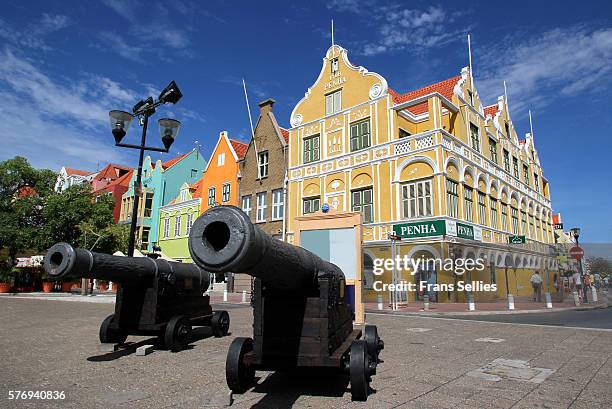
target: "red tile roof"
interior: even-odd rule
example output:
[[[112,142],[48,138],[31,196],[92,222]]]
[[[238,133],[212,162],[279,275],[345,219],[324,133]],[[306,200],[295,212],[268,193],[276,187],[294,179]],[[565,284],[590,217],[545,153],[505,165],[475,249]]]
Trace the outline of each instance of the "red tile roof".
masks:
[[[113,185],[128,186],[133,174],[134,170],[130,169],[127,173],[111,182],[110,185]]]
[[[288,143],[289,141],[289,131],[287,129],[280,127],[281,132],[283,137],[285,141],[285,143]]]
[[[416,90],[408,92],[404,94],[400,94],[389,88],[389,92],[392,97],[394,102],[397,104],[413,100],[422,96],[437,92],[439,93],[449,100],[452,100],[453,89],[456,84],[461,78],[461,76],[456,76],[433,84],[431,84]],[[423,102],[407,108],[410,112],[417,115],[428,111],[427,101]]]
[[[164,170],[169,168],[176,164],[177,163],[182,159],[191,153],[193,151],[189,151],[189,152],[174,158],[162,163],[162,167]]]
[[[195,190],[192,194],[192,199],[200,198],[201,197],[202,189],[200,189],[201,183],[202,185],[203,175],[198,181],[191,185],[190,186],[190,191],[191,189]]]
[[[65,167],[66,172],[68,176],[75,175],[85,176],[90,174],[93,172],[81,170],[73,168]]]
[[[239,160],[242,160],[244,157],[248,148],[248,144],[238,141],[239,140],[230,139],[233,148],[237,155]]]
[[[132,169],[131,168],[124,166],[110,163],[97,173],[95,180],[96,179],[104,179],[106,178],[113,179],[117,178],[117,174],[118,174],[117,170],[124,170],[128,171]]]
[[[484,108],[484,111],[485,117],[489,115],[491,115],[493,118],[495,115],[498,111],[498,106],[497,104],[493,104]]]

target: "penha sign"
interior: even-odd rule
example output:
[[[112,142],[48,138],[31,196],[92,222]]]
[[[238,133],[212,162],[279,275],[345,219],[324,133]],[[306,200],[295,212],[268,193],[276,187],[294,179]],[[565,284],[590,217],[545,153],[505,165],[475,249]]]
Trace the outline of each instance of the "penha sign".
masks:
[[[429,220],[427,221],[397,224],[393,226],[393,232],[398,236],[402,238],[416,238],[447,235],[471,240],[482,241],[482,229],[479,227],[465,224],[449,220]]]
[[[444,235],[446,232],[444,220],[430,220],[432,221],[427,221],[411,223],[397,224],[392,227],[395,234],[402,238],[414,238]]]

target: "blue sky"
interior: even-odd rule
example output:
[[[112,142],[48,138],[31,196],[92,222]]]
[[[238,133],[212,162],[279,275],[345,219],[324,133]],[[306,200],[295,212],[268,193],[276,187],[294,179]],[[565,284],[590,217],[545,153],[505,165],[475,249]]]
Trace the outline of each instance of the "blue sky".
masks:
[[[532,109],[536,143],[546,176],[551,181],[554,210],[562,212],[566,227],[581,226],[583,241],[609,242],[612,238],[612,219],[608,213],[612,199],[612,178],[609,166],[612,152],[612,111],[608,102],[612,84],[612,6],[609,2],[473,2],[419,2],[338,0],[325,2],[253,2],[108,0],[96,2],[7,0],[0,11],[0,121],[4,126],[0,160],[23,154],[36,166],[58,170],[63,165],[94,170],[110,161],[134,166],[136,152],[114,147],[107,116],[109,109],[128,109],[140,99],[156,93],[172,79],[177,81],[185,97],[175,106],[166,107],[154,119],[169,115],[184,123],[172,151],[176,154],[190,150],[198,140],[204,155],[209,155],[220,131],[228,130],[231,137],[246,139],[250,132],[241,81],[246,78],[253,113],[257,113],[257,102],[270,96],[276,100],[275,112],[282,125],[288,126],[290,111],[318,75],[322,58],[330,43],[330,20],[334,18],[336,42],[348,49],[351,62],[383,75],[394,89],[402,93],[457,74],[468,64],[466,34],[471,32],[475,84],[487,104],[494,103],[506,80],[512,117],[521,135],[529,130],[527,110]],[[160,144],[156,123],[149,135],[150,144]],[[126,141],[136,141],[139,129],[133,124]]]

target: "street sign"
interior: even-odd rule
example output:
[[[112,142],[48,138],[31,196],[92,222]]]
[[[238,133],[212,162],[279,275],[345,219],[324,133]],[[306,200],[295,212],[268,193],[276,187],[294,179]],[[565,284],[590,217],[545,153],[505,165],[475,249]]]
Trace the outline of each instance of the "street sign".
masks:
[[[429,220],[431,221],[426,221],[411,223],[399,224],[393,225],[393,233],[402,238],[412,238],[444,235],[446,233],[445,228],[445,220]]]
[[[577,260],[581,260],[584,256],[584,251],[581,247],[577,246],[575,246],[570,249],[569,254],[573,259]]]
[[[525,244],[526,242],[526,237],[523,235],[509,235],[508,238],[508,243],[511,244]]]

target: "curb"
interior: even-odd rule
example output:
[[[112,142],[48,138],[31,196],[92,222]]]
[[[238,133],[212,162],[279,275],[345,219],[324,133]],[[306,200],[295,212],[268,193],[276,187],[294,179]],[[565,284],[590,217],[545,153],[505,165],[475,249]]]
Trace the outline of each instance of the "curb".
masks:
[[[59,298],[86,297],[90,297],[89,295],[83,296],[81,294],[63,293],[41,293],[35,292],[33,293],[0,293],[0,297],[28,298],[39,298],[43,299],[48,298]],[[116,293],[95,293],[93,297],[115,297]]]
[[[471,311],[440,312],[424,311],[422,310],[418,312],[369,309],[364,310],[367,313],[372,313],[392,315],[419,316],[441,317],[448,316],[475,316],[498,315],[530,314],[535,313],[546,313],[570,311],[586,311],[598,309],[604,309],[610,306],[606,303],[589,306],[569,307],[563,307],[548,309],[526,310],[509,310],[487,311]]]

